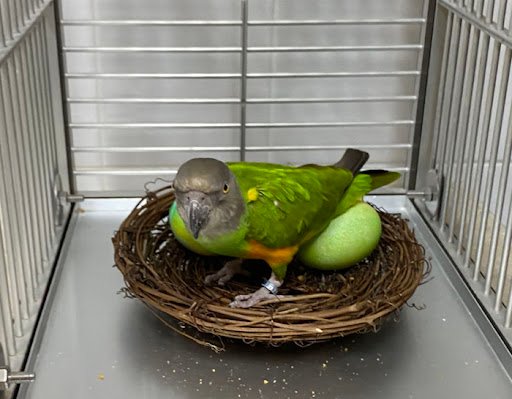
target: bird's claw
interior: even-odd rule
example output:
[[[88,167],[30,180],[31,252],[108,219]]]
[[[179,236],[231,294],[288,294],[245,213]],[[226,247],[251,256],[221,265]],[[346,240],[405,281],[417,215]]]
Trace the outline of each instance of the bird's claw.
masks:
[[[213,274],[206,276],[204,281],[206,285],[212,285],[216,283],[221,286],[223,286],[229,281],[237,274],[243,273],[241,268],[242,260],[240,259],[235,259],[230,261],[229,261],[217,272]]]
[[[271,293],[267,288],[261,287],[256,291],[251,294],[241,295],[236,296],[229,306],[232,308],[248,308],[253,306],[265,300],[275,299],[283,297],[282,295],[278,295]]]

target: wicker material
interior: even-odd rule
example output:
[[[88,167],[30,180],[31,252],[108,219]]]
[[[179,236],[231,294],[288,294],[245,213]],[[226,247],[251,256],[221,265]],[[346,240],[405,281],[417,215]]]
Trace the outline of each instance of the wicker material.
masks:
[[[116,265],[123,275],[126,283],[125,294],[138,298],[151,307],[168,326],[202,344],[218,349],[212,342],[214,336],[241,339],[247,342],[263,342],[274,345],[289,342],[307,344],[350,334],[376,330],[387,316],[398,310],[411,296],[426,274],[428,267],[423,250],[406,224],[400,217],[379,211],[383,222],[383,234],[379,246],[369,258],[344,272],[323,273],[308,269],[297,263],[289,266],[284,286],[279,291],[287,297],[264,302],[250,309],[233,309],[228,306],[235,295],[250,293],[260,285],[261,279],[270,270],[265,265],[252,260],[244,266],[255,275],[248,279],[235,279],[223,287],[203,285],[205,276],[219,269],[226,260],[225,258],[201,257],[186,250],[175,240],[168,226],[168,210],[174,199],[173,191],[167,187],[144,197],[121,225],[113,238]],[[167,322],[165,314],[181,323]]]

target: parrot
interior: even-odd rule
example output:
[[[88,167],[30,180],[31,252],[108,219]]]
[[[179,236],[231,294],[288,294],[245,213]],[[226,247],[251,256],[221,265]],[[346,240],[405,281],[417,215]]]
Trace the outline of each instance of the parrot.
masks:
[[[401,174],[382,170],[360,171],[369,158],[369,153],[349,147],[337,163],[327,166],[312,164],[293,166],[259,162],[233,162],[227,163],[211,158],[194,158],[183,163],[178,169],[173,184],[175,199],[169,210],[170,227],[176,239],[185,247],[198,254],[208,256],[224,256],[233,258],[216,273],[206,276],[205,283],[223,285],[236,274],[242,273],[241,265],[244,259],[261,259],[271,267],[271,276],[252,294],[236,296],[229,306],[236,308],[247,308],[269,299],[276,298],[279,287],[283,284],[288,266],[300,249],[312,244],[334,220],[347,214],[354,206],[363,202],[363,196],[372,190],[396,180]]]

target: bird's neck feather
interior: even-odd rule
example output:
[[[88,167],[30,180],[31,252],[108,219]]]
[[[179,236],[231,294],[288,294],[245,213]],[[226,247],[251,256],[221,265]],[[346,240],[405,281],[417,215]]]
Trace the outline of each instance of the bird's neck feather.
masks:
[[[240,226],[245,210],[245,206],[241,194],[224,201],[220,202],[210,215],[209,221],[202,231],[202,235],[207,238],[212,238],[230,233],[237,230]]]

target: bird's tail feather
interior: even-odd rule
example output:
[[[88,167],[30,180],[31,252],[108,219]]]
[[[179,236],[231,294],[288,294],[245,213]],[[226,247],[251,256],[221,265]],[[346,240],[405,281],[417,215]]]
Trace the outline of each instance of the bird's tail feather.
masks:
[[[355,149],[349,148],[345,152],[342,158],[336,163],[333,166],[340,168],[346,169],[351,171],[353,175],[358,173],[369,158],[369,153]]]

